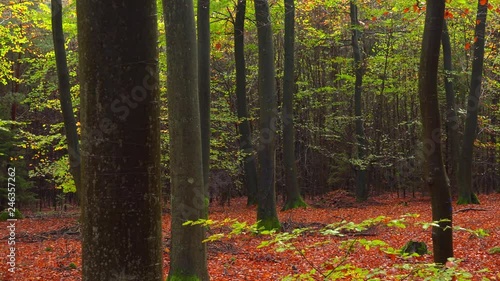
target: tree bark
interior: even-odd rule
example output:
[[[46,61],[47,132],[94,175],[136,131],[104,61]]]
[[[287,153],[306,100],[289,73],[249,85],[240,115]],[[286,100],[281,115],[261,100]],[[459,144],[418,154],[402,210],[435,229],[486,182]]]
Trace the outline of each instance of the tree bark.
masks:
[[[157,70],[157,31],[156,2],[152,0],[138,2],[117,0],[101,1],[84,1],[77,1],[79,56],[79,73],[81,97],[82,143],[82,272],[84,281],[107,280],[162,280],[162,253],[160,168],[159,97]]]
[[[450,37],[447,26],[447,22],[446,19],[443,23],[442,43],[443,51],[443,60],[445,76],[446,110],[447,108],[446,121],[447,149],[448,151],[447,155],[448,159],[448,172],[452,189],[456,188],[457,180],[457,170],[458,166],[460,149],[458,127],[458,117],[456,111],[455,95],[453,83],[454,76],[453,71]]]
[[[202,150],[199,106],[197,45],[193,5],[193,1],[163,0],[163,6],[167,39],[167,90],[169,121],[170,145],[171,193],[171,203],[172,209],[170,267],[168,280],[208,280],[206,243],[201,243],[205,237],[205,228],[199,225],[191,226],[181,225],[188,220],[195,221],[206,217],[209,201],[204,188]]]
[[[357,154],[357,160],[359,163],[356,167],[356,197],[357,201],[366,201],[368,197],[368,192],[366,178],[366,172],[365,155],[366,143],[363,125],[362,108],[361,96],[362,98],[362,81],[363,77],[362,56],[359,44],[360,25],[358,19],[358,7],[352,0],[350,3],[350,13],[352,33],[352,38],[351,43],[353,48],[355,80],[354,105],[355,109],[355,125]]]
[[[276,140],[277,111],[275,83],[274,48],[272,34],[272,29],[270,20],[269,5],[267,0],[254,0],[258,39],[258,51],[259,55],[258,64],[259,90],[260,118],[259,122],[260,128],[260,142],[258,150],[258,155],[260,167],[259,175],[257,219],[259,222],[259,226],[265,229],[276,229],[280,227],[276,209],[275,182],[275,158],[276,150],[275,146]]]
[[[420,105],[423,127],[423,156],[426,162],[425,178],[431,195],[432,213],[432,217],[433,221],[439,221],[439,227],[436,226],[432,228],[432,235],[434,254],[434,262],[441,264],[445,264],[448,258],[453,257],[452,224],[452,208],[449,184],[443,162],[441,150],[441,125],[438,100],[437,81],[439,56],[444,17],[445,0],[427,0],[427,8],[420,61],[419,78],[419,91]]]
[[[253,151],[252,136],[248,116],[246,89],[246,66],[244,52],[244,26],[246,7],[246,0],[238,0],[238,1],[234,26],[234,49],[236,77],[237,116],[240,121],[238,127],[240,134],[240,148],[244,154],[243,160],[244,176],[244,182],[248,198],[247,205],[253,205],[257,204],[257,179],[256,158]]]
[[[51,0],[51,16],[53,40],[59,89],[59,96],[62,112],[68,149],[69,163],[70,164],[69,171],[74,180],[77,196],[80,201],[80,180],[81,174],[79,142],[75,118],[71,99],[69,74],[66,57],[65,44],[62,22],[62,7],[61,0]]]
[[[485,33],[488,5],[488,1],[484,1],[478,0],[478,8],[476,20],[475,35],[475,41],[474,46],[470,90],[468,100],[463,141],[458,170],[458,185],[459,193],[458,204],[480,204],[479,200],[472,190],[472,164],[474,141],[477,136],[477,121],[480,102],[482,77],[484,56]]]
[[[294,0],[285,0],[285,24],[284,47],[284,65],[283,98],[283,112],[282,116],[283,126],[283,156],[285,175],[286,201],[283,210],[286,210],[301,207],[306,207],[307,205],[304,201],[300,193],[300,189],[297,176],[297,170],[295,160],[294,116],[293,106],[294,88],[294,63],[295,59],[294,55],[295,31],[295,9]]]
[[[209,12],[210,0],[199,0],[198,3],[197,16],[198,38],[198,81],[199,103],[200,112],[201,132],[202,152],[203,178],[204,194],[208,194],[209,177],[210,143],[210,71],[210,16]],[[206,215],[208,219],[208,212]]]

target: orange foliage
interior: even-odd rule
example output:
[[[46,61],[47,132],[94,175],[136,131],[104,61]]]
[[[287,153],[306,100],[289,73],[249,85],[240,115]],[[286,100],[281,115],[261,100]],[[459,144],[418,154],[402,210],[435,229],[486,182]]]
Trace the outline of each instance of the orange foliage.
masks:
[[[448,10],[445,10],[445,13],[444,18],[447,19],[451,19],[453,18],[453,14]]]
[[[208,243],[209,272],[212,280],[280,280],[283,276],[307,272],[312,269],[309,262],[326,270],[335,268],[337,264],[325,263],[329,258],[345,256],[345,250],[338,249],[339,244],[347,239],[310,234],[298,237],[294,245],[303,252],[307,259],[291,251],[277,253],[273,247],[256,248],[267,237],[247,234],[228,239]],[[5,258],[8,248],[6,237],[7,222],[0,222],[0,252],[4,258],[0,266],[0,281],[29,281],[33,280],[54,281],[81,281],[81,247],[78,233],[79,229],[77,213],[73,213],[69,218],[48,218],[32,217],[17,221],[16,230],[17,265],[15,274],[8,274]],[[422,217],[409,219],[407,229],[376,227],[371,235],[362,238],[382,240],[398,249],[411,239],[423,241],[432,249],[431,230],[424,230],[413,222],[431,222],[430,199],[417,194],[418,198],[401,198],[388,194],[372,198],[364,203],[358,203],[345,192],[333,192],[308,203],[315,207],[278,212],[281,222],[298,226],[305,225],[320,225],[338,222],[344,220],[357,222],[382,215],[395,218],[408,213],[418,213]],[[455,258],[465,260],[460,265],[461,269],[471,272],[474,276],[473,280],[489,279],[498,280],[500,268],[498,258],[487,253],[488,249],[499,246],[500,236],[500,194],[479,195],[482,205],[478,206],[455,206],[453,224],[472,229],[482,228],[489,231],[490,236],[483,238],[475,238],[467,232],[454,232]],[[357,249],[347,256],[346,263],[365,268],[381,268],[387,271],[387,281],[390,276],[400,273],[391,265],[401,262],[400,258],[382,252],[375,247],[369,250]],[[232,199],[230,207],[211,206],[210,220],[222,220],[229,217],[252,224],[256,221],[255,207],[246,207],[246,198]],[[168,272],[169,259],[170,215],[164,215],[162,224],[164,239],[163,263],[165,277]],[[414,260],[415,263],[432,263],[432,255],[425,255]],[[480,271],[485,268],[490,268],[489,272]],[[322,280],[319,275],[316,280]]]

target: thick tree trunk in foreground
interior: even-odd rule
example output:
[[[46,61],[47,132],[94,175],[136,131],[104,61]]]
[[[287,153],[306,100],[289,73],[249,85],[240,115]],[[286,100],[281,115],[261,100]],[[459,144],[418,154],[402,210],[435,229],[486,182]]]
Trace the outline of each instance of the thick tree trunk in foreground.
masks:
[[[294,118],[293,106],[294,78],[294,65],[295,17],[295,11],[294,0],[285,0],[285,20],[284,57],[285,55],[284,64],[283,105],[283,112],[282,116],[283,122],[283,152],[285,175],[285,181],[286,195],[287,199],[283,209],[284,210],[307,206],[300,193],[300,189],[297,177],[297,170],[295,160]]]
[[[432,227],[432,235],[434,254],[434,262],[441,264],[445,264],[449,257],[453,257],[452,231],[450,227],[452,226],[452,207],[449,184],[443,162],[441,148],[441,129],[438,99],[437,83],[439,56],[444,17],[445,0],[428,0],[421,54],[419,74],[419,91],[420,105],[423,127],[423,155],[426,161],[426,168],[425,175],[429,190],[431,194],[432,214],[433,221],[439,221],[439,227]]]
[[[60,100],[68,149],[68,153],[70,165],[69,170],[74,180],[76,189],[77,197],[81,200],[80,196],[78,196],[80,193],[81,172],[80,171],[81,165],[79,142],[75,118],[71,99],[69,75],[66,56],[64,34],[62,24],[62,7],[61,0],[51,0],[52,26],[52,30],[58,80]]]
[[[352,33],[352,38],[351,42],[353,49],[355,76],[356,77],[355,84],[354,102],[355,110],[355,127],[356,135],[357,157],[360,164],[356,166],[356,197],[357,201],[365,201],[368,197],[368,191],[366,179],[366,172],[365,155],[366,143],[363,125],[362,108],[361,98],[362,96],[362,81],[363,77],[362,56],[358,40],[359,42],[360,25],[358,19],[358,9],[356,4],[351,0],[350,7],[350,13]]]
[[[210,16],[209,12],[210,0],[199,0],[197,12],[198,42],[198,84],[201,131],[202,154],[204,193],[208,194],[209,177],[210,167],[209,169],[210,149],[210,78]]]
[[[471,81],[467,107],[467,113],[465,123],[464,135],[458,170],[458,181],[459,193],[458,204],[480,204],[479,200],[472,190],[472,165],[474,141],[477,136],[477,121],[480,103],[482,77],[484,56],[485,33],[488,5],[488,1],[478,0],[478,8],[476,20],[475,35],[475,40],[473,54]]]
[[[247,205],[252,205],[257,204],[257,179],[256,158],[254,155],[250,125],[248,119],[248,115],[246,91],[246,69],[244,51],[244,26],[246,6],[246,0],[238,0],[234,26],[234,49],[236,77],[237,116],[240,121],[238,128],[241,136],[240,139],[240,148],[243,152],[245,154],[243,159],[244,177],[244,183],[247,193],[248,198]]]
[[[170,141],[171,197],[171,203],[172,209],[170,267],[168,280],[208,280],[206,245],[202,242],[205,237],[205,228],[199,225],[191,226],[181,225],[188,220],[195,221],[206,216],[209,201],[204,189],[203,170],[198,88],[198,75],[196,34],[194,18],[193,1],[164,0],[163,5],[167,38],[167,85]]]
[[[446,19],[443,23],[442,43],[443,51],[443,60],[445,75],[446,108],[447,109],[446,118],[446,129],[447,141],[448,173],[452,189],[455,190],[457,181],[457,173],[460,149],[458,127],[458,119],[456,111],[455,98],[453,83],[454,74],[453,76],[452,58],[450,38],[447,27],[447,23]]]
[[[275,85],[274,51],[269,9],[269,5],[267,0],[254,0],[258,39],[259,60],[258,67],[259,85],[260,123],[260,135],[258,153],[259,162],[260,166],[258,192],[258,197],[257,220],[260,221],[259,226],[269,230],[279,228],[280,226],[276,210],[275,183],[276,126],[277,126],[277,104]]]
[[[80,85],[82,104],[82,205],[82,272],[84,281],[109,280],[162,280],[161,207],[160,171],[159,100],[157,81],[157,33],[156,2],[152,0],[138,2],[130,1],[125,6],[123,1],[114,0],[104,1],[82,1],[77,0]]]

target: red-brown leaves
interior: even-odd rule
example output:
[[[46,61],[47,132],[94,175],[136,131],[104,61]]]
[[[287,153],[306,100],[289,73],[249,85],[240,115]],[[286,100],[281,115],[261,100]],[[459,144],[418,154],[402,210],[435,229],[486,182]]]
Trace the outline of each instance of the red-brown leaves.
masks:
[[[303,251],[304,256],[292,251],[276,252],[272,246],[256,249],[258,245],[268,237],[245,234],[228,239],[208,243],[210,280],[278,280],[287,275],[305,273],[312,269],[311,263],[325,272],[338,265],[327,260],[344,257],[347,249],[339,249],[339,244],[347,238],[327,237],[317,234],[304,234],[293,241],[297,251]],[[69,218],[30,218],[18,221],[17,236],[17,272],[13,275],[7,274],[7,265],[4,261],[0,265],[0,280],[19,281],[41,280],[46,281],[74,281],[81,280],[81,249],[78,235],[69,234],[68,230],[78,230],[77,216]],[[368,236],[360,238],[386,241],[391,247],[398,248],[410,239],[423,241],[432,248],[430,230],[424,230],[413,222],[431,222],[430,198],[403,199],[388,195],[373,198],[365,203],[358,203],[344,192],[333,192],[322,196],[321,200],[308,202],[313,208],[291,210],[279,213],[280,221],[297,225],[322,225],[338,222],[342,220],[358,222],[381,215],[393,218],[409,213],[417,213],[422,215],[418,218],[409,218],[406,229],[378,227]],[[464,260],[459,267],[472,273],[475,281],[485,277],[495,281],[500,268],[497,257],[488,254],[488,250],[498,245],[500,238],[500,194],[480,195],[481,206],[455,206],[454,225],[473,229],[482,228],[489,231],[490,237],[478,238],[467,232],[454,232],[455,258]],[[347,256],[345,262],[364,269],[382,268],[388,273],[384,280],[395,280],[390,277],[401,273],[392,266],[403,261],[397,256],[382,252],[377,248],[372,248],[368,251],[360,246]],[[254,207],[245,207],[246,198],[233,199],[230,207],[211,206],[210,219],[219,220],[229,217],[252,224],[256,219]],[[7,252],[6,233],[6,222],[1,222],[0,227],[0,254],[5,257]],[[165,214],[163,221],[164,248],[169,248],[170,226],[170,218]],[[432,263],[432,255],[425,255],[413,261],[417,263]],[[168,273],[169,255],[168,250],[164,250],[164,273]],[[478,272],[485,268],[489,268],[491,272]],[[71,262],[77,267],[72,268]],[[446,266],[456,266],[450,263]]]

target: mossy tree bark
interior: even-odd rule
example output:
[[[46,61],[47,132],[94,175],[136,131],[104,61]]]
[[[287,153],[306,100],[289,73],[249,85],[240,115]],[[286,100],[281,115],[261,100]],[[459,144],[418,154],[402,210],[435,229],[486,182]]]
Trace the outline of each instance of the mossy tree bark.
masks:
[[[356,197],[357,201],[366,201],[368,197],[368,191],[366,179],[366,169],[365,158],[366,140],[363,126],[362,107],[361,96],[362,98],[362,82],[363,76],[362,59],[362,55],[359,44],[360,25],[358,19],[358,8],[354,1],[350,1],[350,14],[352,34],[351,43],[353,50],[354,63],[355,81],[354,104],[355,125],[357,153],[357,161],[360,163],[356,165]]]
[[[484,55],[485,35],[485,31],[488,7],[488,1],[478,0],[478,7],[475,30],[475,42],[473,46],[473,56],[471,80],[467,106],[467,112],[463,137],[462,146],[458,170],[458,187],[459,191],[458,204],[478,204],[480,203],[476,195],[473,191],[472,182],[472,164],[474,141],[477,136],[477,122],[480,102],[482,78]]]
[[[234,49],[236,77],[237,114],[240,121],[238,127],[240,134],[240,148],[244,154],[243,160],[244,178],[244,183],[248,198],[247,205],[253,205],[257,204],[257,179],[256,158],[253,149],[252,137],[250,125],[248,119],[248,115],[246,91],[246,67],[244,49],[244,27],[246,7],[246,0],[238,0],[234,25]]]
[[[283,210],[285,210],[307,206],[300,193],[300,189],[297,176],[297,170],[295,160],[294,118],[293,104],[294,90],[294,65],[295,59],[294,55],[295,35],[295,9],[294,0],[284,0],[285,10],[285,24],[284,47],[284,78],[283,85],[283,111],[282,115],[283,127],[283,152],[285,176],[285,181],[286,201]]]
[[[209,169],[210,151],[210,108],[211,104],[210,99],[210,16],[209,12],[210,2],[209,0],[199,0],[197,9],[198,49],[198,84],[201,131],[202,154],[204,194],[208,194],[209,177],[210,167]]]
[[[157,83],[157,31],[156,2],[152,0],[138,2],[117,0],[101,1],[83,1],[77,1],[79,56],[79,71],[81,98],[82,142],[82,200],[81,204],[82,218],[82,272],[84,281],[107,280],[162,280],[161,214],[159,112],[159,93]]]
[[[196,34],[193,1],[163,0],[163,6],[167,39],[167,89],[169,120],[170,146],[171,193],[171,203],[172,209],[170,267],[168,280],[208,280],[206,245],[202,242],[205,237],[205,228],[199,225],[193,226],[183,226],[182,224],[189,220],[194,221],[205,217],[208,211],[208,198],[205,192],[204,186],[199,104],[198,79],[198,62]]]
[[[62,5],[61,0],[51,0],[51,13],[52,31],[57,72],[59,89],[59,96],[62,112],[68,149],[69,163],[70,164],[69,171],[74,180],[76,189],[77,196],[80,201],[80,185],[81,171],[80,173],[81,164],[79,142],[76,123],[72,103],[70,89],[70,81],[65,48],[65,43],[62,22]]]
[[[453,257],[452,222],[452,206],[448,180],[442,157],[441,144],[441,125],[438,100],[437,81],[439,57],[444,18],[445,0],[427,0],[427,8],[420,61],[419,78],[419,93],[420,105],[423,127],[423,156],[425,157],[426,165],[425,177],[431,195],[432,215],[433,221],[439,221],[439,226],[432,227],[432,235],[434,254],[434,262],[441,264],[445,264],[449,257]]]
[[[445,82],[446,104],[447,113],[446,114],[446,126],[447,144],[448,174],[450,178],[451,186],[453,190],[456,188],[457,178],[457,173],[459,158],[460,148],[458,127],[458,119],[456,111],[455,96],[453,81],[454,77],[452,63],[452,58],[450,38],[447,26],[447,22],[446,19],[443,23],[442,45],[443,49],[443,65],[445,73]]]
[[[277,125],[277,102],[275,86],[275,77],[274,50],[272,34],[272,28],[270,20],[269,5],[267,0],[254,0],[258,39],[258,51],[259,55],[258,64],[259,90],[260,118],[259,122],[260,134],[258,153],[259,165],[258,203],[257,214],[257,220],[260,221],[259,226],[268,230],[272,229],[276,229],[280,227],[276,209],[275,182],[276,127]]]

